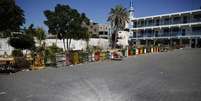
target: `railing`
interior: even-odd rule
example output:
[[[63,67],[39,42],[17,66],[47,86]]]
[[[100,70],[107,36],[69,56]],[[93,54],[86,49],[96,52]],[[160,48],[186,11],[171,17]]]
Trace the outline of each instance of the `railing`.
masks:
[[[193,34],[191,35],[201,35],[201,31],[195,31],[191,33]]]
[[[173,32],[171,33],[158,33],[156,36],[156,33],[143,33],[143,35],[141,34],[136,36],[139,37],[154,37],[167,36],[176,36],[185,35],[185,34],[180,33],[182,32]]]
[[[139,28],[144,27],[157,26],[170,25],[175,25],[173,24],[177,25],[175,24],[181,24],[192,23],[201,22],[201,19],[193,19],[185,21],[179,21],[181,20],[177,21],[169,22],[171,21],[166,21],[162,23],[155,23],[141,24],[140,25],[138,24],[133,26],[133,28]]]
[[[173,36],[163,35],[156,37],[152,36],[154,37],[148,37],[146,36],[140,37],[131,38],[129,39],[140,40],[152,39],[150,40],[157,39],[169,39],[174,38],[178,39],[183,38],[197,38],[195,37],[200,38],[201,38],[201,33],[198,35],[189,35],[181,36],[183,35]]]
[[[201,19],[191,19],[190,23],[191,22],[193,23],[196,22],[201,22]]]

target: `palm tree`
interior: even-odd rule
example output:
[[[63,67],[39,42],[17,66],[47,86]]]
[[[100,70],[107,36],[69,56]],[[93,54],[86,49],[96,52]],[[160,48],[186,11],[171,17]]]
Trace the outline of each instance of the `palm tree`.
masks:
[[[38,41],[39,41],[39,45],[41,46],[42,39],[43,40],[45,40],[46,36],[44,29],[41,27],[39,27],[35,29],[35,35]]]
[[[128,13],[127,9],[120,5],[116,5],[115,8],[111,8],[111,12],[110,10],[109,16],[107,21],[109,21],[113,30],[112,39],[112,48],[115,48],[116,47],[117,33],[118,31],[123,30],[124,30],[124,29],[126,25],[127,22],[128,24],[129,20],[129,11]]]

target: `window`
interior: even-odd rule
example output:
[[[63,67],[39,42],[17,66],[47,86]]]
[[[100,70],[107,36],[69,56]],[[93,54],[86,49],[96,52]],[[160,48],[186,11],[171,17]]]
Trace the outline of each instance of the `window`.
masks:
[[[102,30],[100,33],[99,31],[99,35],[103,35],[103,34]]]
[[[156,26],[159,26],[159,19],[157,19],[156,22]]]

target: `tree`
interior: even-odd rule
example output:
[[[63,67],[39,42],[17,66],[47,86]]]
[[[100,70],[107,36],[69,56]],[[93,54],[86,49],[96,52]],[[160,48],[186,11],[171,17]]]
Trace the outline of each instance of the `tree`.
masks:
[[[24,32],[28,35],[32,37],[36,36],[36,28],[34,28],[34,24],[30,24],[28,28],[25,27],[24,30]]]
[[[46,37],[45,30],[44,32],[43,28],[39,28],[41,27],[37,28],[36,28],[35,32],[35,36],[39,42],[40,46],[41,46],[42,39],[43,41]]]
[[[23,49],[33,50],[31,49],[35,48],[35,43],[33,37],[31,37],[27,35],[21,34],[23,35],[19,35],[16,37],[11,37],[8,42],[10,45],[16,49],[25,50]]]
[[[21,26],[23,25],[25,21],[24,14],[23,14],[24,12],[20,7],[16,5],[15,0],[0,0],[0,32],[5,32],[7,33],[13,31],[19,31],[20,27]]]
[[[63,40],[64,47],[65,51],[70,49],[71,40],[74,39],[80,39],[84,38],[84,35],[82,34],[86,34],[82,31],[86,31],[86,28],[82,25],[86,25],[89,24],[89,20],[85,15],[84,13],[80,14],[76,9],[72,9],[70,6],[66,5],[62,5],[58,4],[53,11],[48,10],[44,11],[44,13],[47,19],[47,20],[43,22],[49,27],[49,32],[55,35],[57,35],[58,38]]]
[[[108,20],[111,24],[112,30],[113,28],[112,41],[112,48],[115,48],[116,46],[117,36],[117,32],[121,30],[124,30],[126,23],[130,22],[129,21],[129,11],[128,13],[127,9],[120,5],[116,5],[118,6],[115,6],[115,8],[111,8],[111,10],[109,14],[109,16],[107,22]]]

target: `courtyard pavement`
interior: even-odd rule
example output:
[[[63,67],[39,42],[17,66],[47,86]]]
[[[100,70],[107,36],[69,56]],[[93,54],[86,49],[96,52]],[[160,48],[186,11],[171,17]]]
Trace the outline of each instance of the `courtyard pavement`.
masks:
[[[0,74],[0,101],[201,101],[201,49],[185,49],[181,50],[175,50],[167,52],[161,53],[157,53],[147,54],[125,58],[123,61],[108,61],[84,64],[74,66],[55,68],[49,67],[45,69],[38,71],[34,71],[20,72],[13,74],[8,75]]]

